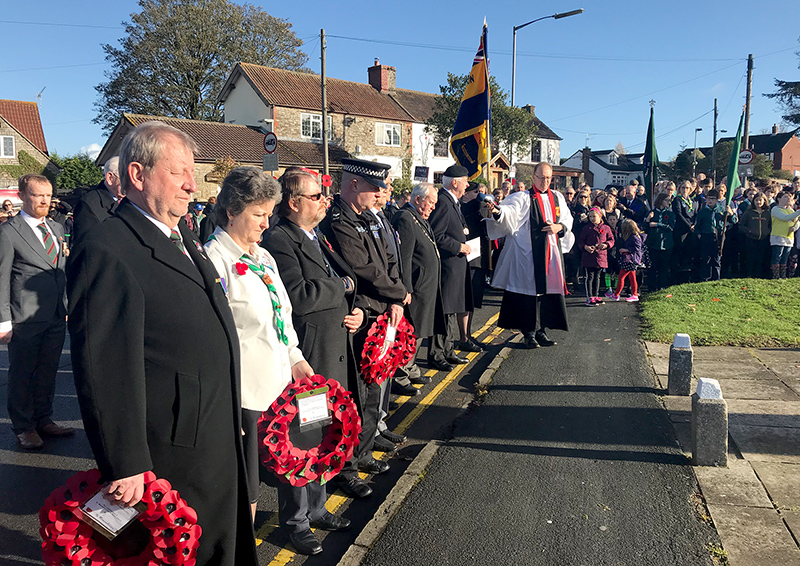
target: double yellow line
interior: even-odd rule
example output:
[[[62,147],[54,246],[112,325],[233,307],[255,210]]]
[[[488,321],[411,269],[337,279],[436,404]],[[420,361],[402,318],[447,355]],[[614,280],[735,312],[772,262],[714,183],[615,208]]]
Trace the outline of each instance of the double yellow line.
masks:
[[[469,364],[461,364],[449,372],[436,387],[422,399],[397,427],[394,432],[402,435],[438,397],[464,370]],[[278,513],[272,513],[256,533],[256,545],[260,545],[278,526]],[[333,514],[349,499],[338,489],[334,494],[330,495],[326,502],[326,509]],[[284,546],[267,566],[283,566],[288,564],[297,554]],[[488,331],[496,322],[499,315],[495,314],[479,329],[471,335],[477,339]],[[490,343],[503,332],[503,328],[496,327],[480,341],[484,343]],[[410,399],[410,396],[401,396],[397,398],[398,407],[391,414],[395,412]],[[471,362],[478,356],[479,352],[471,352],[466,354],[467,359]],[[390,453],[372,454],[377,459],[386,459],[390,457]],[[436,374],[437,370],[432,369],[427,371],[425,375],[432,377]],[[369,474],[359,473],[359,476],[363,479],[367,478]],[[418,389],[424,385],[417,385]]]

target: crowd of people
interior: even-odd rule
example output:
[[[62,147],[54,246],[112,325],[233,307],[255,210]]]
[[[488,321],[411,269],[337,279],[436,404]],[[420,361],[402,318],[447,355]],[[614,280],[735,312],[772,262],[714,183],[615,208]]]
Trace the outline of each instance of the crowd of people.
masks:
[[[637,180],[620,189],[610,186],[602,190],[593,189],[585,185],[575,190],[568,188],[564,193],[573,216],[577,243],[566,257],[569,283],[577,289],[582,278],[588,306],[600,304],[604,298],[619,300],[624,288],[629,287],[628,301],[637,301],[642,282],[651,292],[680,283],[718,280],[722,277],[784,278],[799,275],[797,265],[800,254],[800,240],[793,235],[800,225],[797,197],[800,190],[800,177],[784,187],[776,183],[749,183],[746,189],[738,188],[728,204],[725,181],[715,187],[712,180],[701,173],[697,178],[679,182],[661,181],[656,185],[652,205]]]
[[[718,245],[724,234],[742,257],[730,270],[763,268],[763,246],[738,244],[732,228],[740,225],[743,238],[770,241],[773,275],[782,276],[793,246],[800,211],[793,211],[795,191],[747,192],[730,207],[716,205],[721,193],[705,180],[680,184],[662,183],[651,208],[634,183],[622,191],[552,190],[553,168],[544,162],[535,167],[530,190],[522,182],[508,183],[489,195],[486,186],[469,182],[466,168],[453,164],[444,173],[440,189],[423,181],[392,203],[390,166],[375,162],[344,158],[339,192],[327,197],[315,170],[290,166],[278,180],[258,168],[237,167],[227,175],[216,198],[205,206],[195,203],[194,154],[198,147],[188,135],[160,122],[148,122],[128,133],[117,157],[106,163],[103,181],[76,203],[71,246],[61,225],[49,218],[53,187],[45,177],[29,174],[18,180],[22,211],[0,227],[0,342],[9,343],[9,415],[21,448],[41,450],[45,438],[68,436],[76,431],[52,421],[55,374],[67,327],[70,333],[73,371],[84,427],[111,501],[130,506],[142,499],[145,471],[169,480],[196,511],[203,530],[197,564],[257,564],[253,525],[262,482],[277,488],[279,523],[298,553],[318,554],[324,549],[311,529],[345,530],[351,522],[326,510],[327,488],[316,481],[293,487],[262,467],[256,422],[290,383],[317,374],[338,382],[353,395],[361,425],[358,444],[333,483],[353,499],[369,497],[373,488],[359,474],[387,473],[391,464],[372,452],[392,452],[407,439],[386,426],[394,395],[415,396],[431,379],[418,364],[446,372],[469,362],[465,354],[486,348],[472,338],[472,314],[481,306],[487,283],[503,291],[498,326],[522,331],[527,349],[556,346],[547,329],[568,330],[565,294],[583,276],[589,305],[599,304],[602,286],[617,300],[627,282],[636,301],[640,267],[650,264],[649,288],[670,284],[675,276],[719,277]],[[424,363],[419,351],[382,384],[366,380],[359,370],[368,331],[383,314],[395,328],[405,316],[428,355]],[[293,431],[306,447],[320,444],[322,431]]]

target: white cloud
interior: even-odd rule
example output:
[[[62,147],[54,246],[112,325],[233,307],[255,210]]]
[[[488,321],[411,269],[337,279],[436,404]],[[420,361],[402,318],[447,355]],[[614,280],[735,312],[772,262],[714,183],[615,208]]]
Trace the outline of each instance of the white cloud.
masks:
[[[96,159],[100,152],[102,148],[99,144],[93,143],[86,146],[81,147],[78,153],[85,154],[92,159]]]

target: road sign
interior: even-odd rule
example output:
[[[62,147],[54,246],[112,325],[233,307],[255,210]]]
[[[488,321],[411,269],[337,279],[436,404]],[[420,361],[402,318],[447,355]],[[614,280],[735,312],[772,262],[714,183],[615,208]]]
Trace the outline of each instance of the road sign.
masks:
[[[276,135],[272,132],[268,132],[264,138],[264,147],[267,154],[272,154],[276,152],[278,140]]]
[[[739,163],[742,165],[747,165],[753,162],[754,156],[754,151],[747,149],[743,149],[739,154]]]
[[[279,169],[278,162],[278,154],[274,153],[263,154],[263,171],[275,171]]]
[[[754,167],[751,165],[745,165],[741,171],[742,175],[743,174],[747,177],[753,177],[754,173]]]

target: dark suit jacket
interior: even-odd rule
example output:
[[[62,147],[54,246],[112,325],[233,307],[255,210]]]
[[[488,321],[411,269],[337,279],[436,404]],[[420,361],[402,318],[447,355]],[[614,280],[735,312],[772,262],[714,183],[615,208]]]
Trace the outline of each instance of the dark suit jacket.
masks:
[[[282,217],[266,235],[263,244],[277,262],[280,275],[291,301],[294,327],[297,333],[301,351],[316,373],[337,381],[349,390],[354,384],[350,382],[356,377],[354,353],[352,347],[352,336],[345,327],[343,320],[354,308],[355,292],[347,295],[341,277],[348,276],[355,281],[356,277],[341,257],[322,243],[320,248],[294,223]],[[325,258],[335,274],[328,273]]]
[[[444,312],[448,314],[473,311],[473,303],[471,283],[466,256],[460,253],[461,244],[476,236],[464,234],[466,223],[461,213],[459,205],[455,202],[452,196],[446,189],[442,188],[439,192],[437,205],[429,219],[441,257],[442,273],[441,280]]]
[[[46,223],[56,237],[57,265],[53,266],[39,237],[19,213],[0,226],[0,321],[12,321],[15,333],[21,331],[23,326],[34,333],[56,322],[63,324],[66,316],[66,289],[65,258],[62,252],[62,245],[64,238],[63,226],[47,218]]]
[[[157,476],[167,479],[197,512],[203,535],[197,558],[198,564],[257,564],[248,500],[240,429],[239,346],[234,322],[216,271],[190,230],[181,224],[180,231],[194,264],[151,222],[124,199],[113,216],[92,230],[74,250],[69,265],[69,318],[74,376],[85,428],[99,468],[105,479],[122,478],[152,469]]]
[[[441,264],[433,232],[428,223],[411,204],[407,204],[393,216],[393,223],[400,239],[400,256],[403,267],[403,281],[407,289],[412,295],[412,300],[408,307],[411,322],[419,339],[429,337],[436,333],[445,334],[441,287]]]
[[[112,215],[112,210],[117,203],[105,185],[103,180],[97,186],[85,193],[75,206],[73,213],[73,229],[71,235],[71,242],[72,246],[76,245],[90,229],[108,218]]]

